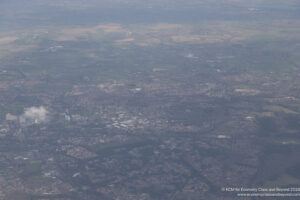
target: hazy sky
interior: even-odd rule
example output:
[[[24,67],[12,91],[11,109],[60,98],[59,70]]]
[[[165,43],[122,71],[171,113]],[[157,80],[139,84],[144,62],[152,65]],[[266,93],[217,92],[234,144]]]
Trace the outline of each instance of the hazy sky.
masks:
[[[173,1],[169,0],[158,0],[150,1],[132,0],[128,1],[124,0],[66,0],[45,0],[41,1],[35,0],[2,0],[0,3],[0,25],[2,29],[8,26],[17,25],[47,25],[51,24],[62,25],[79,24],[105,22],[132,23],[163,22],[196,22],[200,20],[218,19],[241,20],[241,19],[252,20],[268,18],[270,19],[299,18],[300,14],[300,1],[294,0],[229,0],[192,0],[188,1],[178,0]]]

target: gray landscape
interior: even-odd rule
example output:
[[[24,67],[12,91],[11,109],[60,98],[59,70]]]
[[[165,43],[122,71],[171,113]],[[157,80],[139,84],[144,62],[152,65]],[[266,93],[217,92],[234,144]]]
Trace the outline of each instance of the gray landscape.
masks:
[[[0,200],[223,200],[298,199],[300,194],[300,0],[96,0],[0,0]]]

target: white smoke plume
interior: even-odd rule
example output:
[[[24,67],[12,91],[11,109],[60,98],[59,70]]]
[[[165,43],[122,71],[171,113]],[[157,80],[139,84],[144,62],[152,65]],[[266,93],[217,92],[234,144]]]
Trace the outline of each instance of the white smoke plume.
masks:
[[[24,112],[19,118],[19,122],[20,120],[21,125],[25,125],[25,126],[34,124],[38,124],[46,122],[49,120],[49,112],[45,107],[41,106],[39,107],[32,107],[26,108],[25,107]]]

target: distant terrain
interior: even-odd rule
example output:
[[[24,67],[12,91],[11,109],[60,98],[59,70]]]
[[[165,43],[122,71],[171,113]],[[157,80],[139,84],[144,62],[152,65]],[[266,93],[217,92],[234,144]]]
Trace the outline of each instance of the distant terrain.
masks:
[[[262,199],[262,197],[238,197],[236,192],[222,191],[222,188],[298,188],[300,184],[300,67],[300,2],[296,0],[193,0],[189,1],[177,0],[131,0],[1,0],[0,5],[0,200],[118,200],[197,200]]]

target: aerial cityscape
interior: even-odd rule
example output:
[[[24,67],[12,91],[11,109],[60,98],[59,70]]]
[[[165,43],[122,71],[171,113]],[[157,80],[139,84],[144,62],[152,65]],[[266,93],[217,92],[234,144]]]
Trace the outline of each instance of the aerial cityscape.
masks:
[[[283,188],[296,188],[300,194],[300,2],[296,0],[190,0],[152,0],[1,0],[0,5],[0,200],[185,200],[246,200],[272,198],[255,196],[239,196],[240,188],[265,188],[275,188],[284,193]]]

